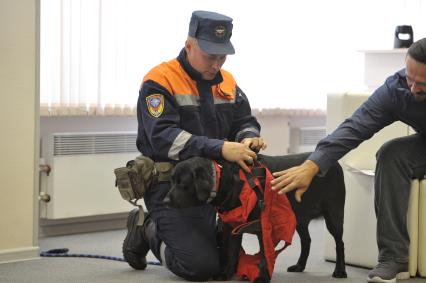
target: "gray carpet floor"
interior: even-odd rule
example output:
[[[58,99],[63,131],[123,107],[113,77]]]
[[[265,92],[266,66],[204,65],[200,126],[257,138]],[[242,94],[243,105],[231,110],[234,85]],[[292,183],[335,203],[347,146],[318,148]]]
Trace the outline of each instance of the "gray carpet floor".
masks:
[[[177,282],[185,282],[161,266],[149,265],[147,269],[143,271],[133,270],[124,262],[101,259],[83,258],[43,258],[39,259],[12,263],[0,264],[0,282],[26,282],[30,283],[39,282],[47,283],[56,282],[124,282],[128,283],[135,282],[154,282],[158,283]],[[348,279],[336,279],[331,277],[334,267],[334,263],[324,261],[323,257],[324,243],[324,226],[322,218],[311,222],[310,229],[312,240],[311,252],[305,272],[301,273],[288,273],[285,269],[297,261],[299,254],[299,240],[296,234],[293,245],[289,247],[279,256],[276,264],[272,282],[292,282],[296,283],[319,282],[347,283],[360,282],[366,282],[368,269],[347,266]],[[121,246],[126,233],[125,229],[111,231],[42,238],[39,242],[40,250],[45,250],[65,247],[70,249],[70,253],[78,253],[104,255],[122,257]],[[245,249],[249,252],[254,252],[258,250],[257,240],[253,237],[245,237],[243,242]],[[408,283],[421,282],[426,283],[426,278],[413,278],[403,281]],[[148,254],[148,260],[156,261],[152,254]]]

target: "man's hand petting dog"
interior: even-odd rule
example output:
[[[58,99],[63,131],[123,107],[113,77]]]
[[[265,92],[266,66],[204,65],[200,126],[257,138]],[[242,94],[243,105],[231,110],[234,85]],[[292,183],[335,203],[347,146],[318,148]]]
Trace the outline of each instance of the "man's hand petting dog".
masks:
[[[295,197],[296,201],[301,202],[302,196],[306,191],[311,183],[313,178],[319,171],[319,167],[315,163],[310,160],[305,160],[304,163],[298,166],[295,166],[283,171],[274,172],[273,175],[275,179],[271,181],[272,186],[272,190],[277,190],[279,194],[284,194],[296,189],[295,193]]]

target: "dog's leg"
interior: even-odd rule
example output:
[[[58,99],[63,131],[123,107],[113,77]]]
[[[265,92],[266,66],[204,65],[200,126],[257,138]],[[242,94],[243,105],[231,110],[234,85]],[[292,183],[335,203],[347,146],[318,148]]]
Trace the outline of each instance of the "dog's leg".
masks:
[[[347,278],[347,275],[345,267],[345,257],[344,252],[343,231],[344,215],[345,193],[345,186],[343,172],[341,166],[337,163],[336,165],[329,169],[324,181],[328,184],[331,197],[325,198],[322,206],[324,209],[323,214],[327,229],[334,238],[336,245],[336,266],[332,277],[341,278]]]
[[[311,240],[308,227],[310,220],[306,219],[304,220],[298,220],[298,223],[296,229],[300,239],[301,245],[301,251],[297,264],[291,266],[286,270],[289,272],[303,272],[306,266],[307,260],[310,252]]]
[[[333,237],[335,241],[336,245],[336,264],[335,269],[332,276],[336,278],[347,278],[345,266],[344,243],[342,238],[343,236],[343,213],[337,213],[330,216],[330,213],[334,212],[328,212],[324,214],[326,226],[328,230]]]

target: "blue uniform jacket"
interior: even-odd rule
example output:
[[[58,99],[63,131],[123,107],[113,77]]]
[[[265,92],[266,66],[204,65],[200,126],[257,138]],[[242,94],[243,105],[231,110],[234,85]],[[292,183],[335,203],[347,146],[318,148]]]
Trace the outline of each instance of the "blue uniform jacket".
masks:
[[[314,161],[320,168],[319,176],[323,176],[333,164],[348,152],[356,147],[363,141],[368,139],[383,128],[388,125],[396,121],[401,121],[412,127],[419,134],[426,136],[426,101],[416,101],[407,86],[405,68],[386,79],[384,84],[380,87],[354,112],[352,116],[344,121],[335,131],[319,142],[314,152],[307,159]]]
[[[177,58],[161,64],[153,68],[145,77],[140,89],[137,107],[138,129],[137,146],[140,152],[156,161],[176,161],[186,159],[192,156],[201,156],[213,159],[222,158],[221,151],[224,140],[239,141],[247,137],[258,137],[260,133],[260,126],[255,117],[251,116],[251,108],[245,95],[238,86],[230,73],[222,69],[212,81],[203,80],[200,73],[193,69],[186,59],[186,54],[184,48]]]

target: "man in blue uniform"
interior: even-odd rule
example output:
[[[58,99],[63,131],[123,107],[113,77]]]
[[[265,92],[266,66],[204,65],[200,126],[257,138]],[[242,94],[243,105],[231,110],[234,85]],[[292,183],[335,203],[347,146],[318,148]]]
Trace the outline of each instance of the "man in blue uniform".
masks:
[[[377,241],[379,253],[378,264],[368,275],[368,282],[394,282],[398,279],[409,279],[408,266],[408,259],[409,237],[407,230],[407,213],[410,190],[410,183],[413,178],[422,178],[426,173],[426,37],[412,44],[408,50],[406,58],[406,68],[389,77],[383,85],[376,90],[366,102],[362,105],[331,134],[319,142],[316,149],[302,165],[274,173],[276,179],[272,181],[274,189],[283,194],[297,188],[296,193],[299,202],[302,195],[307,189],[314,175],[324,175],[331,165],[352,149],[356,148],[361,142],[368,139],[384,127],[396,121],[401,121],[412,127],[417,133],[409,136],[394,139],[384,144],[376,154],[377,162],[375,173],[375,206],[377,221]]]
[[[260,136],[260,125],[251,114],[251,109],[246,96],[238,86],[231,74],[221,68],[228,54],[234,54],[234,48],[230,40],[233,26],[231,18],[217,13],[204,11],[196,11],[192,13],[187,40],[184,47],[177,58],[154,67],[145,77],[141,86],[137,109],[138,127],[137,147],[141,153],[157,162],[184,160],[192,156],[201,156],[213,159],[223,158],[229,161],[237,162],[243,169],[248,170],[246,162],[251,163],[256,157],[254,150],[264,149],[267,145]],[[143,197],[149,213],[143,226],[138,226],[138,210],[130,212],[128,220],[128,232],[123,245],[123,256],[134,269],[146,269],[146,255],[150,248],[155,256],[173,273],[185,279],[193,281],[205,281],[219,272],[219,259],[215,235],[216,213],[212,205],[178,210],[167,208],[162,202],[170,187],[170,182],[156,182]]]

